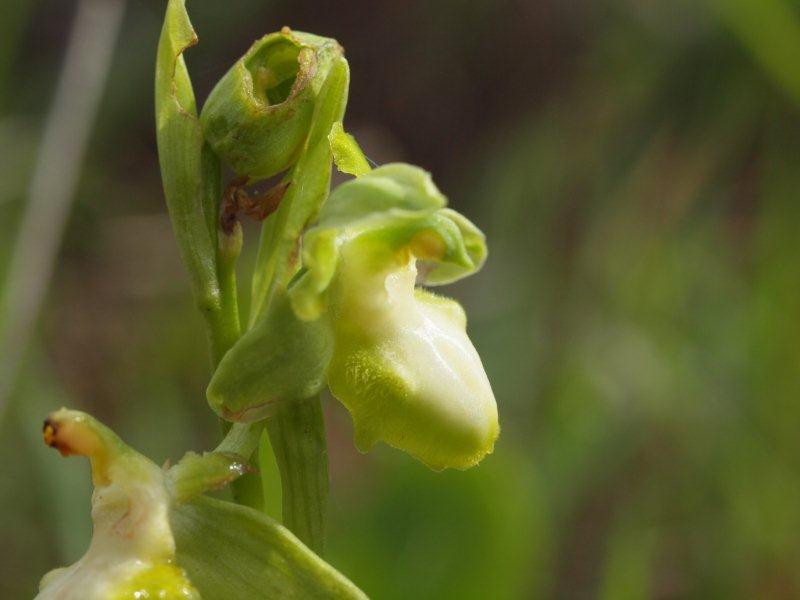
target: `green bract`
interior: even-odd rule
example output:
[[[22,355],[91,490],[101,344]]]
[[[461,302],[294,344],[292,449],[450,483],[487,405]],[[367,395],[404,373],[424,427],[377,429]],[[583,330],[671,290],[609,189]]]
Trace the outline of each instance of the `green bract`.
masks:
[[[282,31],[267,35],[255,42],[245,55],[238,60],[212,91],[200,115],[205,138],[220,158],[239,175],[255,180],[270,177],[285,170],[295,162],[309,131],[314,111],[315,101],[334,61],[341,57],[342,49],[335,40],[295,31],[285,27]]]
[[[225,420],[250,422],[271,415],[282,403],[308,398],[320,392],[325,384],[325,373],[332,354],[333,340],[328,328],[318,320],[310,322],[299,320],[292,310],[286,297],[282,295],[271,304],[267,314],[251,328],[223,358],[207,389],[209,404]]]
[[[198,305],[205,311],[214,311],[221,301],[216,269],[216,247],[218,190],[213,189],[212,181],[218,178],[219,160],[205,148],[201,128],[197,116],[195,97],[183,56],[184,51],[198,42],[185,8],[183,0],[170,0],[158,45],[155,87],[156,131],[163,185],[171,220],[182,258],[188,270]]]
[[[333,394],[345,404],[353,416],[357,446],[366,451],[379,439],[406,451],[434,469],[471,467],[491,451],[499,431],[495,400],[479,357],[466,334],[466,317],[457,302],[415,288],[419,263],[424,281],[440,285],[468,275],[480,267],[487,256],[482,233],[464,217],[445,207],[446,201],[425,171],[406,164],[389,164],[342,185],[333,192],[316,225],[304,237],[302,256],[304,270],[289,293],[297,315],[306,320],[324,319],[334,334],[334,350],[327,379]]]

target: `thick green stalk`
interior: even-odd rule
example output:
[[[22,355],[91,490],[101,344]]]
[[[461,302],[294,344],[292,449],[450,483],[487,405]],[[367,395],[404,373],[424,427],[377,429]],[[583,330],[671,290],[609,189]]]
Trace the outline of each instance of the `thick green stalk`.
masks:
[[[219,302],[220,310],[214,313],[214,318],[208,322],[212,343],[212,360],[215,370],[225,353],[240,339],[241,332],[236,275],[236,263],[240,254],[243,242],[241,225],[237,222],[229,234],[218,230],[217,273],[219,285]]]
[[[206,323],[210,344],[212,363],[215,369],[226,352],[234,345],[241,335],[241,329],[236,278],[236,264],[241,253],[243,241],[240,223],[236,223],[229,233],[220,230],[219,207],[222,194],[222,175],[220,161],[207,144],[203,144],[201,152],[201,180],[200,187],[202,198],[203,215],[211,243],[216,246],[215,264],[216,268],[216,282],[218,290],[218,302],[212,310],[205,313]]]
[[[235,315],[231,310],[230,303],[225,303],[221,301],[218,306],[208,310],[200,309],[203,313],[205,320],[211,354],[212,365],[215,368],[227,351],[239,337],[238,316],[238,311]]]
[[[215,370],[224,355],[240,339],[241,331],[235,266],[242,247],[242,231],[240,223],[236,221],[231,232],[217,231],[218,240],[217,267],[220,290],[220,305],[222,309],[218,319],[210,325],[212,344],[212,356]],[[225,437],[217,450],[223,450],[240,454],[252,462],[262,433],[263,423],[237,424],[221,421]],[[265,509],[262,482],[260,472],[254,471],[244,475],[231,484],[232,495],[236,502],[263,512]]]
[[[326,529],[327,503],[329,489],[327,443],[321,403],[319,396],[288,403],[267,421],[269,439],[276,458],[282,481],[282,508],[283,522],[298,538],[319,555],[323,555]]]

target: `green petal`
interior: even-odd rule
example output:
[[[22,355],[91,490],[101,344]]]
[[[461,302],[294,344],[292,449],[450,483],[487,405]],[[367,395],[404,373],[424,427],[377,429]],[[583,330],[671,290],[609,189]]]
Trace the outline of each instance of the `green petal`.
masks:
[[[447,200],[433,182],[429,173],[417,167],[403,163],[392,163],[379,167],[356,179],[343,183],[334,190],[320,213],[318,224],[321,227],[339,227],[350,225],[357,219],[396,209],[411,211],[432,210],[446,207]]]
[[[370,172],[371,168],[363,152],[355,140],[353,136],[345,132],[341,122],[335,122],[328,137],[335,164],[340,172],[353,175],[359,177]]]
[[[454,282],[482,268],[486,260],[488,253],[484,234],[467,218],[453,210],[446,208],[438,212],[441,216],[450,220],[457,228],[469,261],[439,261],[425,269],[425,275],[422,281],[427,285],[442,285]]]

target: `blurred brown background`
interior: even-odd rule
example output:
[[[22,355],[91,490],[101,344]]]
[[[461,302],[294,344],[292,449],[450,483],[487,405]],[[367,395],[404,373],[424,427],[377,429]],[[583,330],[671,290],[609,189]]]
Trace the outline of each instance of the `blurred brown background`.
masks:
[[[495,454],[471,472],[432,473],[408,457],[383,447],[364,457],[353,449],[349,417],[337,402],[327,402],[333,492],[329,560],[374,598],[790,598],[800,596],[800,234],[800,4],[794,0],[527,0],[406,2],[192,1],[187,4],[201,43],[186,55],[199,100],[256,37],[285,25],[334,37],[345,47],[353,75],[347,125],[375,162],[410,161],[429,169],[454,206],[487,232],[491,257],[483,272],[446,290],[467,307],[471,333],[495,389],[504,429]],[[28,346],[0,356],[0,363],[19,358],[0,417],[0,598],[29,598],[44,571],[80,557],[89,537],[89,470],[80,460],[62,460],[39,441],[39,426],[47,411],[62,404],[91,411],[157,462],[215,445],[219,430],[203,396],[210,370],[200,320],[193,308],[164,207],[155,146],[152,79],[164,1],[127,0],[97,111],[90,111],[87,152],[80,159],[62,242],[55,232],[55,266]],[[61,161],[36,166],[79,1],[5,0],[0,8],[0,287],[7,278],[36,172]],[[36,220],[55,222],[45,201]],[[257,230],[246,230],[251,251]]]

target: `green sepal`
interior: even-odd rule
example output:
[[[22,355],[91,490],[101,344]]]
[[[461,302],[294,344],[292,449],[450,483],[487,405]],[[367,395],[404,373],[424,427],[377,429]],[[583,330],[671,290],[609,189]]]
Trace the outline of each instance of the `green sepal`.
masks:
[[[310,128],[317,97],[334,60],[341,56],[342,50],[335,40],[286,29],[269,34],[256,41],[219,81],[207,99],[201,114],[201,121],[205,138],[217,154],[239,175],[254,180],[270,177],[287,169],[296,161]]]
[[[331,330],[321,321],[303,321],[297,318],[285,295],[281,294],[271,305],[266,315],[244,334],[224,356],[213,376],[207,390],[208,403],[218,415],[229,421],[251,422],[270,416],[283,403],[305,399],[319,393],[325,385],[325,373],[333,350],[333,340]]]
[[[180,461],[168,470],[166,476],[166,483],[173,500],[178,503],[184,503],[205,492],[220,489],[251,470],[245,458],[238,454],[225,452],[206,452],[201,455],[194,452],[187,452]]]
[[[353,175],[359,177],[369,172],[371,168],[367,159],[354,137],[350,134],[346,133],[341,122],[335,122],[328,137],[335,165],[340,172]]]
[[[448,201],[434,183],[429,173],[418,167],[404,163],[390,163],[379,167],[358,178],[344,182],[334,190],[320,212],[317,225],[321,227],[339,227],[348,225],[359,219],[379,214],[391,210],[422,211],[444,208]]]
[[[197,38],[186,11],[184,0],[169,0],[158,46],[155,83],[156,132],[163,186],[171,221],[182,259],[189,273],[196,302],[205,311],[215,310],[220,303],[216,266],[216,210],[219,194],[214,190],[219,180],[219,162],[210,150],[204,148],[203,135],[197,115],[195,97],[183,56],[184,51],[197,43]]]
[[[290,531],[266,515],[250,508],[206,497],[202,497],[192,502],[173,508],[170,521],[176,538],[178,563],[186,569],[205,600],[224,600],[235,598],[254,600],[328,598],[332,600],[365,599],[365,594],[346,578],[303,545]]]

